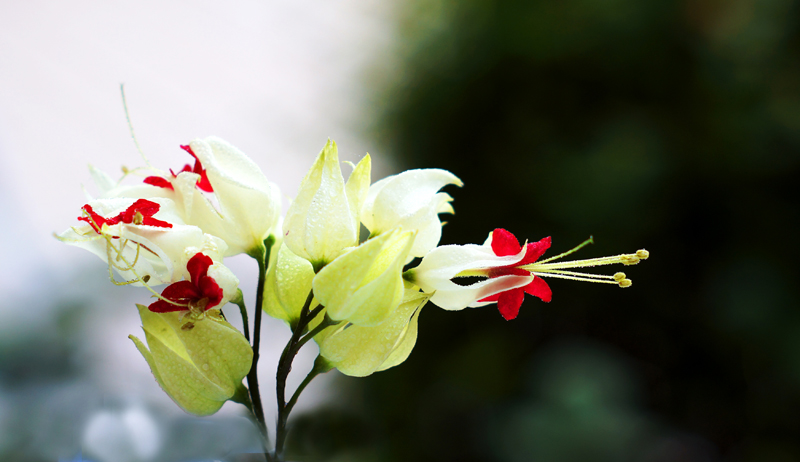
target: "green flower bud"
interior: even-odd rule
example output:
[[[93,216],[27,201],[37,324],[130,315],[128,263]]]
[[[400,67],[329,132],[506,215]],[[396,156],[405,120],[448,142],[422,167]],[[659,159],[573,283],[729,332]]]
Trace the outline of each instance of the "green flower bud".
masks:
[[[264,291],[264,311],[272,317],[283,320],[292,325],[298,321],[303,306],[312,287],[312,281],[315,275],[313,267],[309,261],[296,255],[285,245],[273,246]]]
[[[220,317],[218,310],[209,310],[204,318],[191,324],[181,321],[181,313],[153,313],[145,306],[137,304],[146,338],[147,346],[133,335],[129,336],[149,365],[156,380],[163,390],[186,412],[201,416],[213,414],[219,410],[223,404],[243,388],[242,381],[251,368],[253,353],[249,343],[240,332]]]
[[[392,314],[380,324],[370,327],[355,326],[347,322],[342,322],[323,331],[314,338],[319,346],[322,357],[346,375],[361,377],[396,366],[406,360],[415,344],[417,337],[419,313],[430,297],[415,287],[411,289],[406,289],[402,302]]]
[[[347,253],[343,254],[319,271],[313,281],[314,297],[326,308],[328,316],[335,321],[347,321],[355,325],[366,326],[375,326],[392,314],[402,299],[404,287],[401,271],[414,241],[415,233],[396,229],[369,240]]]
[[[283,225],[284,242],[295,254],[310,261],[317,271],[341,254],[345,248],[357,245],[360,228],[360,213],[369,189],[371,162],[368,154],[357,165],[345,185],[339,163],[338,152],[335,142],[329,140],[302,181],[297,195],[287,212]]]

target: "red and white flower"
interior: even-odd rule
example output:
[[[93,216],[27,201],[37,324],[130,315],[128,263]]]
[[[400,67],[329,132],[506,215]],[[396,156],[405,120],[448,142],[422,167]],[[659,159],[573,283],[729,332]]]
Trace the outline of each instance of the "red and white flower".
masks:
[[[552,298],[552,293],[543,276],[582,281],[614,284],[623,287],[630,287],[632,283],[624,273],[618,272],[613,275],[606,275],[571,271],[571,269],[615,264],[632,265],[649,257],[649,252],[642,249],[633,254],[627,254],[583,260],[560,262],[555,261],[574,252],[593,241],[590,239],[573,249],[542,261],[537,261],[551,245],[551,237],[521,246],[515,236],[507,230],[499,228],[493,231],[483,245],[453,245],[438,247],[425,256],[419,266],[406,272],[404,277],[432,295],[431,302],[445,309],[458,310],[468,307],[477,307],[496,302],[501,315],[508,320],[516,318],[526,293],[548,303]],[[454,278],[478,276],[487,279],[470,285],[460,285],[453,282]]]
[[[148,309],[154,312],[163,313],[177,311],[187,311],[193,315],[200,316],[208,310],[217,307],[221,307],[235,296],[239,281],[228,268],[220,263],[216,263],[208,256],[202,253],[197,253],[185,264],[190,279],[176,282],[168,286],[162,291],[160,299],[149,305]]]
[[[178,281],[186,277],[186,263],[197,251],[203,251],[220,261],[226,248],[225,242],[216,237],[206,234],[198,227],[184,224],[171,200],[163,198],[141,199],[115,198],[92,201],[82,207],[83,214],[78,219],[86,224],[69,228],[57,237],[64,242],[90,251],[106,262],[109,268],[121,276],[124,284],[148,285],[153,286]]]

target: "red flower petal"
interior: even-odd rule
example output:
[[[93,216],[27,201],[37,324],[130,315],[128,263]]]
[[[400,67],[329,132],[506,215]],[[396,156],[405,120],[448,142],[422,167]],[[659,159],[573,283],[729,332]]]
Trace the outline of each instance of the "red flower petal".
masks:
[[[150,217],[159,211],[161,205],[146,199],[140,199],[136,201],[124,211],[117,216],[117,220],[128,224],[132,223],[137,212],[141,213],[142,217]]]
[[[167,299],[178,303],[187,304],[192,301],[196,301],[203,297],[196,285],[189,281],[184,280],[171,284],[165,288],[161,295]]]
[[[180,147],[195,158],[195,162],[194,169],[190,169],[190,165],[186,165],[182,171],[191,171],[201,176],[200,180],[197,183],[198,188],[205,192],[213,193],[213,189],[207,176],[207,171],[203,168],[202,164],[195,154],[192,149],[189,145],[181,145]]]
[[[149,176],[144,179],[144,183],[163,188],[171,190],[175,190],[174,189],[173,185],[166,179],[162,177],[156,176]]]
[[[197,157],[193,151],[190,145],[180,145],[181,149],[182,149],[188,153],[197,161]]]
[[[213,263],[211,258],[202,253],[197,253],[187,262],[187,269],[190,274],[190,278],[193,285],[197,285],[200,283],[200,279],[207,276],[208,269]]]
[[[223,297],[223,291],[213,278],[207,276],[200,279],[199,288],[203,298],[208,298],[208,303],[205,308],[207,310],[212,308],[220,303]]]
[[[511,320],[517,317],[519,310],[524,299],[525,294],[523,290],[519,288],[503,292],[498,299],[498,308],[502,316],[507,320]]]
[[[150,217],[144,217],[143,220],[142,224],[151,226],[167,228],[172,228],[173,226],[172,224],[167,222]]]
[[[91,225],[95,232],[100,233],[101,228],[104,224],[108,224],[110,226],[116,224],[117,222],[114,218],[110,219],[107,219],[95,213],[90,205],[86,204],[81,208],[89,214],[89,217],[82,216],[78,217],[78,221],[83,221]]]
[[[148,306],[148,309],[153,312],[162,313],[187,310],[187,308],[169,303],[162,300],[158,300]]]
[[[540,257],[550,248],[551,244],[551,237],[547,236],[549,237],[544,238],[537,242],[527,244],[526,252],[525,257],[515,266],[520,266],[533,263]]]
[[[207,172],[204,168],[202,171],[200,180],[197,183],[198,188],[205,192],[211,193],[214,192],[209,180],[207,176]]]
[[[535,276],[532,282],[524,287],[524,292],[533,296],[540,298],[544,302],[550,302],[552,299],[552,292],[548,284],[541,277]]]
[[[501,293],[497,293],[489,296],[482,299],[478,300],[478,302],[494,302],[498,301],[499,298],[502,293],[501,291]]]
[[[493,230],[491,246],[494,253],[498,256],[505,256],[514,255],[520,252],[521,247],[515,236],[507,230],[500,228]]]

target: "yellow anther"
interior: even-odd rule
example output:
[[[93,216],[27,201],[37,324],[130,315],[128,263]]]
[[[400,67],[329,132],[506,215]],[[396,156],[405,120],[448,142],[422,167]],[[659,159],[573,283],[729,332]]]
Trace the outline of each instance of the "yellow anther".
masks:
[[[130,173],[130,172],[129,168],[123,165],[124,166],[121,166],[122,173],[126,175]]]
[[[194,322],[189,321],[181,326],[181,330],[183,330],[187,331],[193,329],[195,324],[194,323]]]
[[[622,272],[618,272],[612,275],[608,275],[571,271],[573,269],[611,265],[615,264],[634,265],[649,257],[649,252],[642,249],[633,254],[624,254],[612,256],[570,261],[556,261],[593,242],[592,237],[575,248],[551,258],[529,264],[518,266],[517,269],[521,269],[529,272],[533,275],[541,277],[549,277],[596,283],[616,284],[622,287],[631,287],[632,281]],[[457,276],[486,276],[486,274],[480,274],[475,270],[461,272]]]
[[[638,264],[640,262],[640,258],[638,256],[634,255],[623,255],[621,259],[621,263],[627,266]]]
[[[142,225],[143,223],[143,218],[144,218],[141,212],[137,210],[133,218],[133,224],[138,225]]]
[[[145,275],[142,277],[142,281],[146,283],[149,282],[150,278],[150,275]]]

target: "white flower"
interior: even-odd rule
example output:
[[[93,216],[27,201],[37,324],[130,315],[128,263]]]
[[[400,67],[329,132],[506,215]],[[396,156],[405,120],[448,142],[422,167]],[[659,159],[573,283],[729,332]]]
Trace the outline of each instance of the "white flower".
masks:
[[[463,185],[460,179],[448,171],[439,169],[418,169],[403,172],[383,179],[371,185],[361,213],[361,221],[373,236],[386,232],[399,226],[406,230],[417,231],[417,236],[410,252],[410,257],[423,257],[432,249],[440,242],[442,225],[438,213],[455,213],[450,203],[452,199],[448,194],[437,192],[447,184]]]
[[[525,286],[531,283],[534,277],[527,272],[523,275],[504,275],[479,282],[468,286],[456,284],[452,279],[462,276],[486,276],[491,268],[500,268],[521,262],[526,254],[525,245],[517,255],[497,256],[489,245],[450,245],[438,247],[425,256],[419,266],[407,271],[403,277],[419,286],[425,293],[432,293],[431,302],[442,308],[449,310],[460,310],[468,307],[477,307],[492,303],[478,301],[508,290]]]
[[[87,224],[70,228],[56,237],[64,242],[90,251],[107,263],[125,281],[137,281],[136,286],[144,282],[151,286],[179,281],[187,276],[186,263],[196,253],[201,250],[215,260],[221,260],[226,248],[225,242],[218,238],[204,233],[200,228],[184,224],[180,216],[176,213],[174,203],[168,199],[160,198],[134,200],[130,198],[115,198],[92,201],[83,207],[84,215],[79,219]]]
[[[267,179],[256,164],[237,148],[216,137],[193,140],[188,146],[200,165],[201,173],[191,172],[180,172],[174,180],[175,191],[182,195],[187,223],[197,225],[205,232],[221,238],[228,246],[225,256],[257,252],[263,245],[263,241],[273,230],[280,219],[281,199],[279,188]],[[204,175],[213,192],[219,207],[218,211],[195,185],[203,186]]]

